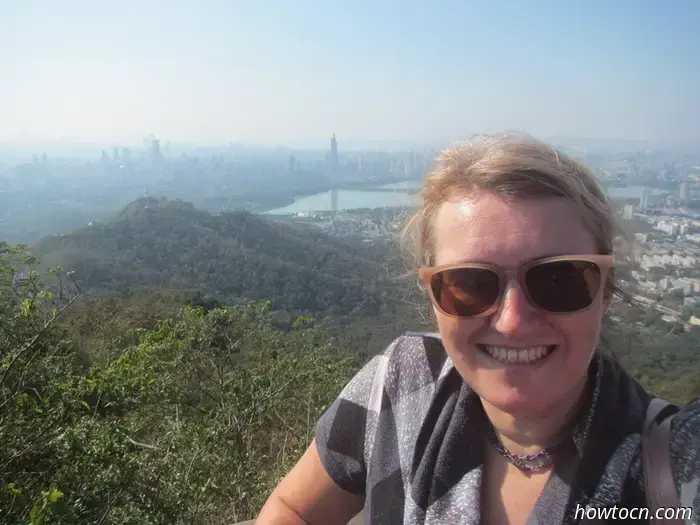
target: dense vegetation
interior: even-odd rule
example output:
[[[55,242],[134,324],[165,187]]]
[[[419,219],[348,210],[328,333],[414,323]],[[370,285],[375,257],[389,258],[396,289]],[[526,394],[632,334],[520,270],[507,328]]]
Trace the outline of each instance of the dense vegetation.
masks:
[[[64,235],[44,238],[38,245],[38,251],[45,266],[71,268],[83,286],[93,294],[127,290],[146,285],[196,292],[225,304],[243,304],[250,300],[270,300],[274,313],[273,318],[279,326],[288,326],[297,315],[312,316],[317,323],[336,327],[357,321],[358,329],[349,333],[348,343],[360,347],[375,347],[386,343],[393,337],[397,326],[404,330],[415,328],[416,287],[407,286],[400,276],[396,260],[388,255],[396,252],[385,246],[372,247],[360,242],[341,242],[311,229],[263,219],[246,211],[214,215],[196,209],[189,203],[144,197],[124,208],[113,220]]]
[[[238,300],[241,296],[253,299],[269,298],[276,308],[315,312],[326,311],[329,315],[346,314],[359,307],[369,315],[378,313],[382,277],[373,262],[354,253],[350,247],[283,225],[264,220],[243,211],[215,216],[181,202],[144,198],[129,205],[112,222],[76,231],[70,235],[46,238],[38,244],[41,255],[49,263],[74,269],[86,287],[110,290],[120,290],[137,285],[174,285],[198,290],[225,301]]]
[[[627,322],[623,316],[622,321],[614,323],[607,321],[604,327],[601,346],[623,365],[627,370],[651,392],[670,401],[683,404],[700,395],[700,330],[688,332],[680,331],[660,325],[643,326]],[[640,307],[628,307],[618,308],[618,313],[634,318],[644,314]]]
[[[4,523],[154,523],[230,523],[253,515],[282,473],[289,469],[311,439],[316,419],[359,365],[301,318],[285,333],[271,327],[265,316],[270,303],[261,302],[230,308],[183,307],[172,318],[152,322],[153,328],[138,328],[138,321],[123,319],[125,331],[120,335],[105,333],[103,344],[111,348],[97,359],[81,350],[69,326],[59,324],[61,311],[75,296],[77,288],[65,286],[73,296],[53,297],[42,288],[34,274],[18,293],[11,293],[10,268],[15,262],[30,263],[27,253],[3,247],[3,288],[0,375],[0,461],[0,520]]]
[[[29,249],[0,244],[0,444],[0,523],[148,524],[185,523],[224,524],[252,517],[281,475],[294,463],[310,440],[316,419],[364,360],[406,329],[423,329],[415,295],[403,291],[407,283],[390,279],[401,270],[383,246],[348,245],[311,231],[266,222],[246,214],[210,216],[183,203],[153,200],[136,202],[108,224],[41,241],[43,261],[34,258]],[[604,345],[653,392],[680,403],[700,395],[699,334],[672,329],[645,311],[615,305],[617,321],[606,324]],[[63,264],[43,281],[37,271],[48,263]],[[24,272],[24,281],[12,280],[18,271]]]

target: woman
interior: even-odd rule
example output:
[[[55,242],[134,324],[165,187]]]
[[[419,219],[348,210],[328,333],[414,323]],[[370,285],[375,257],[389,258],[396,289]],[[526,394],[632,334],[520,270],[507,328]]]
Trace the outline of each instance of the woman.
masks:
[[[484,140],[443,152],[438,167],[426,177],[421,206],[407,227],[407,238],[415,240],[416,267],[431,300],[438,334],[404,334],[360,370],[318,422],[315,439],[299,462],[275,489],[262,510],[256,524],[344,524],[362,509],[364,524],[542,524],[579,523],[584,507],[646,507],[639,437],[651,396],[612,361],[597,351],[602,322],[616,288],[612,257],[616,225],[614,211],[589,170],[546,145],[530,139],[509,137]],[[683,506],[693,507],[693,523],[700,523],[700,399],[677,412],[671,428],[671,463],[675,485]]]

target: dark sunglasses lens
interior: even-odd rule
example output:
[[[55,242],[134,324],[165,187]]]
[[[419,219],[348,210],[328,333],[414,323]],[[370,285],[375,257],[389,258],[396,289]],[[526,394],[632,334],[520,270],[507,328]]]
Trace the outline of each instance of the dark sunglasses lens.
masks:
[[[432,279],[431,284],[432,292],[439,307],[448,314],[464,317],[478,315],[489,309],[495,302],[499,295],[500,289],[499,276],[491,270],[479,268],[459,268],[457,269],[445,270],[436,274]]]
[[[525,279],[528,292],[535,305],[547,311],[558,313],[570,313],[585,309],[591,305],[600,289],[601,281],[601,270],[597,264],[587,261],[557,261],[540,264],[531,268],[526,272]]]

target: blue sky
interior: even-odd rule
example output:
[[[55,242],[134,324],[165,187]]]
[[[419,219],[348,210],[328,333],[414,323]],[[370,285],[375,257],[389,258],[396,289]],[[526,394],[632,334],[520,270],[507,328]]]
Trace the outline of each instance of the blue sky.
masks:
[[[134,1],[0,1],[0,141],[66,140],[108,144],[137,144],[150,133],[169,141],[244,142],[293,145],[324,141],[335,131],[340,142],[373,141],[443,142],[481,132],[521,129],[542,137],[577,137],[700,141],[700,2],[689,0],[462,1],[270,0]]]

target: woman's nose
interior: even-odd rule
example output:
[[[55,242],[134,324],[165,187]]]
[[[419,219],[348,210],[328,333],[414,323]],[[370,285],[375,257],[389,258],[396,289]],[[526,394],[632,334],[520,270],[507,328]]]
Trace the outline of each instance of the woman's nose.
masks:
[[[537,310],[531,305],[525,293],[520,287],[517,282],[510,282],[506,288],[502,299],[498,309],[492,316],[492,326],[500,333],[510,337],[526,336],[538,330],[539,316]]]

